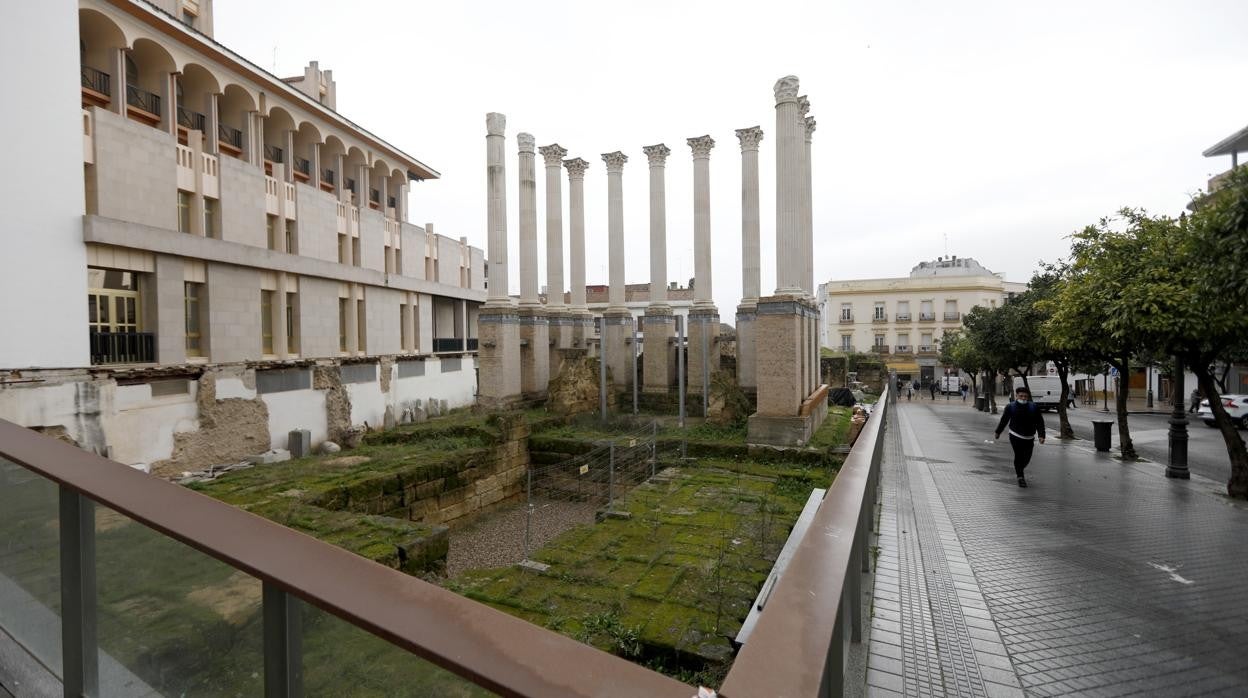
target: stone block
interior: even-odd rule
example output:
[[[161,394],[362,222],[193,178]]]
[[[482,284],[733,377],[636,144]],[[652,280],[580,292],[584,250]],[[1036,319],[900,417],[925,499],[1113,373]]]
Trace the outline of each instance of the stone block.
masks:
[[[643,364],[643,393],[666,394],[672,387],[676,380],[675,348],[671,340],[675,335],[675,317],[669,312],[663,312],[649,309],[644,320],[645,336],[642,348]]]
[[[311,435],[310,430],[304,429],[291,430],[288,434],[288,444],[287,448],[292,458],[302,458],[312,454],[311,439]]]
[[[708,378],[720,369],[720,355],[717,340],[719,332],[719,321],[718,310],[711,308],[695,308],[689,312],[688,320],[687,369],[686,382],[687,392],[700,394],[702,392],[704,368]]]
[[[518,312],[519,321],[521,389],[526,399],[540,398],[545,396],[550,375],[550,348],[548,319],[544,311],[539,308],[521,307]]]
[[[247,456],[246,461],[253,464],[268,464],[287,461],[291,459],[291,452],[285,449],[274,449],[260,454],[256,454]]]

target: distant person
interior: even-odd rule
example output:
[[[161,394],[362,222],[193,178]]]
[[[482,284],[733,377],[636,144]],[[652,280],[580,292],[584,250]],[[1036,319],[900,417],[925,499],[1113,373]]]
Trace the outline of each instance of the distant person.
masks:
[[[1194,388],[1190,396],[1190,403],[1189,413],[1197,413],[1199,410],[1201,399],[1199,388]]]
[[[921,382],[917,379],[913,381],[913,389],[916,394],[920,394],[921,398]]]
[[[936,399],[937,386],[934,380],[929,384],[929,390],[931,395],[931,399],[934,400]]]
[[[907,400],[910,401],[912,397],[913,391],[911,383],[907,382],[906,386]]]
[[[1030,391],[1025,387],[1019,386],[1016,391],[1016,396],[1004,409],[994,437],[998,439],[1003,431],[1008,429],[1009,439],[1014,455],[1014,464],[1019,488],[1027,487],[1024,471],[1030,461],[1036,438],[1042,445],[1045,440],[1045,428],[1043,418],[1038,407],[1030,401]]]
[[[960,392],[964,403],[967,399],[969,391],[969,386],[965,383],[961,383],[960,388]]]

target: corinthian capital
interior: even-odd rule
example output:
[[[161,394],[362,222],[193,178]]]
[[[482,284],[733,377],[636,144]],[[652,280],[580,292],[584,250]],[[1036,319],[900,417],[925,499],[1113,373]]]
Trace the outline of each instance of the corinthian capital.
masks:
[[[567,155],[567,150],[555,143],[550,145],[539,148],[539,151],[544,158],[546,167],[557,167],[562,163],[562,159]]]
[[[705,158],[709,158],[710,152],[716,142],[708,135],[703,136],[697,137],[687,139],[687,143],[692,150],[694,159]]]
[[[567,170],[569,178],[573,180],[579,179],[583,179],[586,171],[590,163],[580,158],[567,159],[563,161],[563,165]]]
[[[504,135],[506,123],[506,118],[504,114],[491,112],[486,114],[487,130],[487,135],[496,136],[500,136]]]
[[[757,150],[760,142],[763,140],[763,131],[760,126],[755,126],[736,130],[735,132],[739,140],[742,151],[751,150]]]
[[[622,173],[623,166],[628,161],[628,157],[621,151],[616,151],[609,153],[604,153],[601,157],[606,164],[608,173]]]
[[[516,134],[520,153],[534,153],[535,139],[532,134],[523,132]]]
[[[646,146],[642,148],[644,154],[646,155],[651,166],[660,166],[664,165],[667,158],[670,154],[670,149],[664,144],[655,144],[657,145]]]
[[[796,101],[799,89],[799,81],[797,77],[790,75],[779,79],[775,84],[773,88],[777,104]]]
[[[810,112],[810,101],[806,95],[802,95],[797,98],[799,114],[804,117]]]
[[[806,140],[810,140],[814,131],[816,130],[816,121],[813,116],[809,116],[804,119],[805,127]]]

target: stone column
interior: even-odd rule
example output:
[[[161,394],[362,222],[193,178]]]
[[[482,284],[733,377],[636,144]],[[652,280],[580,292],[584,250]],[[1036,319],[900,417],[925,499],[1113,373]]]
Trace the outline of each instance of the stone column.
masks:
[[[737,309],[737,373],[739,387],[751,392],[757,388],[755,341],[755,324],[761,284],[760,253],[760,210],[758,155],[759,144],[764,137],[761,127],[756,126],[735,131],[741,145],[742,163],[742,268],[743,298]]]
[[[549,375],[556,376],[563,358],[562,350],[570,347],[572,339],[571,319],[566,310],[564,298],[563,236],[561,170],[563,158],[567,155],[567,151],[556,143],[539,148],[545,163],[546,218],[547,248],[546,256],[547,274],[547,313],[549,321],[549,347],[548,351]]]
[[[803,174],[805,189],[804,202],[804,225],[805,237],[803,249],[808,253],[804,255],[806,262],[806,273],[807,292],[816,307],[818,300],[815,296],[816,288],[813,275],[814,244],[813,235],[813,192],[812,169],[812,138],[816,123],[814,117],[806,116],[803,121],[805,137],[804,141]],[[819,316],[817,312],[811,320],[812,370],[810,389],[814,390],[822,383],[820,368]]]
[[[479,367],[478,395],[480,404],[487,408],[504,408],[518,401],[521,394],[519,319],[515,307],[508,294],[505,162],[505,115],[490,112],[487,116],[487,205],[488,257],[490,268],[490,281],[487,299],[479,314],[480,335],[478,359]]]
[[[535,161],[534,136],[521,132],[518,136],[519,152],[518,156],[520,199],[519,203],[520,259],[519,269],[521,290],[519,309],[520,364],[522,392],[527,400],[545,396],[549,379],[549,357],[550,351],[547,315],[539,300]]]
[[[777,147],[776,253],[777,265],[777,289],[774,295],[759,299],[755,332],[755,356],[768,358],[756,361],[757,412],[749,417],[747,440],[752,443],[780,446],[801,446],[807,443],[826,415],[826,396],[820,391],[811,392],[811,326],[818,314],[809,294],[803,289],[804,257],[814,252],[803,238],[802,197],[803,139],[798,102],[799,81],[795,76],[786,76],[775,83]]]
[[[632,374],[631,339],[633,320],[632,315],[626,305],[625,290],[625,256],[622,190],[622,169],[628,158],[620,151],[602,154],[602,158],[607,167],[608,179],[609,286],[608,306],[603,315],[602,349],[614,385],[618,390],[631,386]]]
[[[590,163],[580,158],[564,160],[569,182],[569,240],[571,301],[569,311],[572,321],[572,347],[587,348],[585,340],[591,334],[593,321],[587,307],[585,273],[585,225],[584,202],[584,175]]]
[[[718,341],[719,323],[718,311],[713,301],[712,286],[709,156],[715,142],[709,135],[686,139],[693,155],[694,193],[694,248],[695,258],[694,303],[689,314],[688,343],[688,378],[686,382],[689,392],[701,395],[703,386],[703,374],[706,373],[708,378],[720,369]]]
[[[650,217],[650,285],[649,300],[644,319],[643,369],[644,381],[643,390],[648,393],[667,394],[675,375],[674,353],[671,341],[675,334],[674,317],[667,298],[665,175],[665,162],[671,151],[665,144],[658,144],[642,148],[649,161],[650,187],[649,211]]]

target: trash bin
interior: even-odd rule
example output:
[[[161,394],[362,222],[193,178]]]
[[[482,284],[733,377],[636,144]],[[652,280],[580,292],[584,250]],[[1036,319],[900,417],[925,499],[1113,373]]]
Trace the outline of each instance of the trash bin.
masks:
[[[986,398],[982,396],[975,397],[974,406],[977,410],[982,412],[986,410]]]
[[[1109,420],[1093,420],[1094,434],[1094,442],[1096,450],[1107,452],[1111,450],[1111,428],[1115,421]]]

